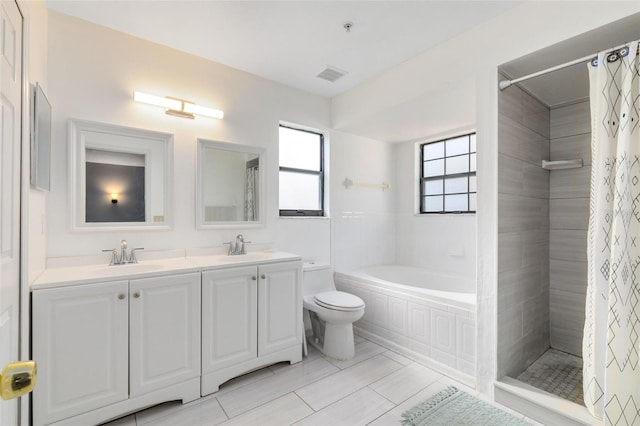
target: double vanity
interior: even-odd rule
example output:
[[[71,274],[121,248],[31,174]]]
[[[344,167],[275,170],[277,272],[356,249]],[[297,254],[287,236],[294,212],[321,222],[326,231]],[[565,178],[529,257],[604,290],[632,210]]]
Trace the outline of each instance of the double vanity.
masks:
[[[97,424],[164,401],[180,400],[184,403],[217,391],[222,383],[246,372],[277,362],[300,362],[302,355],[302,265],[300,256],[268,250],[234,256],[218,253],[213,249],[196,249],[143,254],[141,262],[122,265],[92,264],[91,258],[83,265],[69,265],[62,261],[50,265],[32,285],[32,356],[38,363],[38,384],[33,394],[33,424]]]

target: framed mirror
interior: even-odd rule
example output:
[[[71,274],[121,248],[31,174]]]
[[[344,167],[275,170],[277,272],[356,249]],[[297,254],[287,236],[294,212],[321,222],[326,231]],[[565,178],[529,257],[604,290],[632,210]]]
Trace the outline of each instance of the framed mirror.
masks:
[[[264,222],[264,149],[250,146],[198,139],[197,163],[196,222],[199,229],[214,228],[241,228],[263,226]]]
[[[172,170],[173,134],[80,120],[72,119],[69,124],[70,182],[69,192],[71,201],[73,230],[122,230],[171,229]]]

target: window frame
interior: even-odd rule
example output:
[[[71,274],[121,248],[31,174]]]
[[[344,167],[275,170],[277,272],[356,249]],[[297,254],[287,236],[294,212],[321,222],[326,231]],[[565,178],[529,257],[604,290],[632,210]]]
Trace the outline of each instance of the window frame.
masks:
[[[441,138],[428,142],[421,143],[419,151],[419,163],[420,161],[418,184],[419,186],[418,191],[419,201],[418,206],[420,215],[445,214],[475,214],[477,211],[477,178],[476,179],[476,191],[470,191],[470,177],[477,177],[477,143],[475,151],[471,151],[471,136],[478,135],[474,130],[466,133],[454,135],[449,137]],[[442,180],[442,193],[433,195],[441,195],[443,199],[442,211],[425,211],[425,197],[430,196],[425,193],[425,183],[429,181]],[[465,155],[469,157],[469,164],[468,171],[454,174],[447,174],[446,167],[447,159],[452,158],[460,157]],[[466,153],[448,156],[446,151],[447,141],[457,139],[463,137],[468,137],[468,150]],[[444,197],[447,195],[465,195],[466,193],[468,210],[446,210],[446,206]],[[467,192],[446,193],[446,178],[458,178],[461,177],[467,177]],[[444,153],[442,157],[432,158],[428,160],[424,160],[424,152],[425,146],[442,142]],[[443,160],[443,174],[425,177],[425,162],[435,160]],[[470,194],[476,194],[476,210],[470,210]],[[476,154],[476,170],[472,172],[470,166],[472,154]]]
[[[320,210],[298,209],[279,209],[279,217],[325,217],[325,138],[322,132],[299,127],[292,125],[279,123],[279,128],[285,128],[297,131],[309,133],[319,136],[320,140],[320,171],[307,169],[303,169],[288,167],[279,166],[279,172],[297,173],[301,174],[317,176],[319,183],[319,200]],[[278,187],[280,192],[280,183]]]

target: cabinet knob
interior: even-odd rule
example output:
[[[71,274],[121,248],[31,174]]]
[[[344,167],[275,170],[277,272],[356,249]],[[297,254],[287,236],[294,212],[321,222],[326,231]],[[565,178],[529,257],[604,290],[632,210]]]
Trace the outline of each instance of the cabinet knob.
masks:
[[[252,276],[251,279],[255,281],[256,279],[257,281],[257,277],[256,276]]]
[[[261,279],[266,279],[266,274],[262,274],[261,277]]]
[[[121,293],[119,294],[118,295],[118,299],[122,300],[125,299],[126,295],[125,297],[125,294]]]
[[[134,298],[138,298],[140,297],[140,293],[138,292],[136,292],[133,294]]]

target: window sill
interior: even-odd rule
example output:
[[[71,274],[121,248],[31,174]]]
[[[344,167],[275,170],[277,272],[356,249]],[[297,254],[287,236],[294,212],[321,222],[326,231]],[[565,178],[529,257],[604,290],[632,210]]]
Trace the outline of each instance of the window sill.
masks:
[[[279,216],[279,219],[289,220],[292,219],[302,219],[307,220],[311,219],[324,220],[330,219],[330,216]]]
[[[430,217],[451,216],[469,216],[476,215],[477,211],[475,212],[471,212],[449,213],[414,213],[415,218],[416,217]]]

